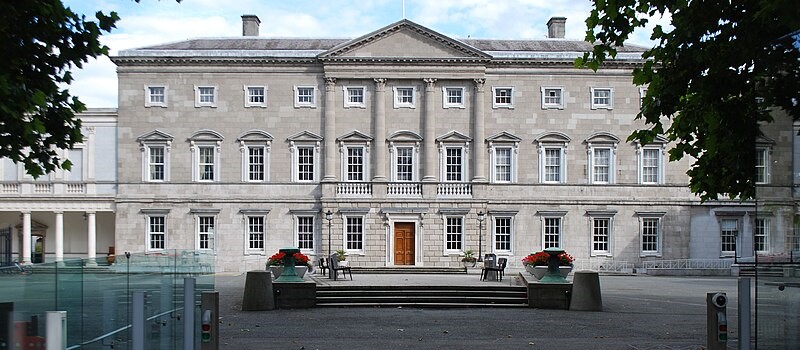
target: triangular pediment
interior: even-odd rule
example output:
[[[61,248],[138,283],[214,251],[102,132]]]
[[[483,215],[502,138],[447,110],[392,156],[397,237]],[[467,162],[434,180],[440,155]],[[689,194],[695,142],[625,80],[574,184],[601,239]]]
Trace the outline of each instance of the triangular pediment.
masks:
[[[499,143],[506,142],[510,143],[512,142],[516,143],[521,141],[521,138],[518,137],[506,131],[501,131],[501,132],[491,136],[486,139],[489,142],[494,142]]]
[[[172,141],[174,137],[171,135],[156,129],[152,131],[139,136],[137,139],[138,142],[161,142]]]
[[[300,132],[291,136],[287,138],[287,141],[292,142],[318,142],[323,140],[324,138],[312,132],[306,130],[301,132]]]
[[[348,133],[338,138],[337,137],[337,141],[342,142],[369,142],[373,140],[373,138],[357,130],[353,131]]]
[[[468,136],[464,134],[457,131],[453,130],[441,136],[436,139],[437,142],[470,142],[472,139]]]
[[[471,46],[405,19],[358,38],[343,43],[319,55],[320,58],[368,58],[372,59],[381,58],[430,59],[490,59],[489,55]]]

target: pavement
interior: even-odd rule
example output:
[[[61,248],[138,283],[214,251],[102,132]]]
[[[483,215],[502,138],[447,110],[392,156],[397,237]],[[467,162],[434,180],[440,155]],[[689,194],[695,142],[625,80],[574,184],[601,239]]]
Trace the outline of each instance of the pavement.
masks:
[[[706,349],[706,292],[726,292],[729,298],[729,349],[736,349],[738,334],[735,321],[737,316],[737,279],[732,277],[657,277],[642,275],[600,275],[604,311],[592,312],[522,308],[475,308],[453,309],[387,308],[322,308],[244,312],[240,310],[246,274],[216,276],[216,290],[220,292],[220,349],[438,349],[611,349]],[[521,282],[518,271],[508,271],[502,282],[480,281],[480,270],[465,274],[354,274],[352,279],[334,281],[322,276],[312,275],[305,278],[321,285],[456,285],[516,284]]]

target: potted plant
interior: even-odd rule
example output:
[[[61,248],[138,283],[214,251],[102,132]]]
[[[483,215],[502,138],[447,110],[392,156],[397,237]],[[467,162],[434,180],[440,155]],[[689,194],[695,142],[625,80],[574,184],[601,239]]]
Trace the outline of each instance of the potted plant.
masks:
[[[548,265],[548,261],[551,256],[547,253],[543,251],[530,254],[522,259],[522,262],[528,272],[532,274],[535,278],[540,279],[544,276],[547,271]],[[562,276],[565,277],[571,272],[573,265],[574,257],[565,252],[558,255],[559,259],[559,270]]]
[[[474,252],[470,250],[466,250],[462,259],[461,260],[462,263],[465,268],[471,267],[475,267],[476,265],[477,258],[474,256]]]
[[[337,260],[338,266],[348,266],[349,262],[346,259],[346,251],[343,249],[338,249],[336,252],[337,256]]]
[[[267,269],[271,271],[274,278],[278,277],[282,274],[285,263],[286,254],[282,252],[279,252],[269,257],[267,264]],[[309,258],[306,254],[298,253],[293,254],[295,261],[295,269],[297,276],[302,278],[309,268]]]

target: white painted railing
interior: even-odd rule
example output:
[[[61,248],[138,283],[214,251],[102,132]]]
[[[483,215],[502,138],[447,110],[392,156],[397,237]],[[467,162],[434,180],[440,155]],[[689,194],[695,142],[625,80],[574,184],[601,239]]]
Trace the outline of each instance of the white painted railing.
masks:
[[[419,183],[387,183],[387,196],[406,197],[413,197],[417,198],[422,196],[422,185]]]
[[[67,183],[66,186],[66,193],[85,193],[86,188],[85,184],[81,183]]]
[[[339,183],[337,186],[337,196],[348,197],[371,197],[372,193],[372,184],[368,183],[348,183]]]
[[[642,261],[642,267],[646,269],[730,269],[734,261],[733,259],[678,259],[674,260],[658,260]]]
[[[627,261],[620,261],[611,259],[607,260],[585,260],[581,259],[574,262],[574,270],[589,270],[596,271],[619,272],[632,272],[635,265]]]
[[[437,190],[437,195],[441,197],[472,197],[472,185],[468,183],[439,183]]]
[[[3,194],[4,193],[19,193],[20,191],[20,185],[17,183],[4,183],[2,187]]]
[[[53,184],[51,183],[35,183],[34,186],[34,193],[52,193],[53,189]]]

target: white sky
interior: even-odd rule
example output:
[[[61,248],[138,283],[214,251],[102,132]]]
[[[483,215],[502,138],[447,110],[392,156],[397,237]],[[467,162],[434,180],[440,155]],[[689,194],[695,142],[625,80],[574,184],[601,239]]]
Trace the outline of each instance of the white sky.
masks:
[[[112,56],[121,50],[200,37],[241,37],[241,14],[256,14],[261,20],[260,37],[353,38],[366,34],[403,18],[403,0],[183,0],[179,3],[173,0],[140,0],[140,4],[132,0],[62,0],[67,6],[93,20],[95,11],[116,11],[121,18],[115,29],[100,40],[110,47]],[[583,40],[585,33],[585,20],[591,8],[590,0],[405,0],[405,15],[407,19],[454,38],[515,39],[545,39],[547,32],[546,22],[552,17],[566,17],[566,38]],[[83,69],[74,72],[75,80],[68,89],[90,108],[117,107],[117,82],[114,64],[104,57],[85,64]],[[649,30],[641,30],[632,38],[631,43],[649,46]]]

